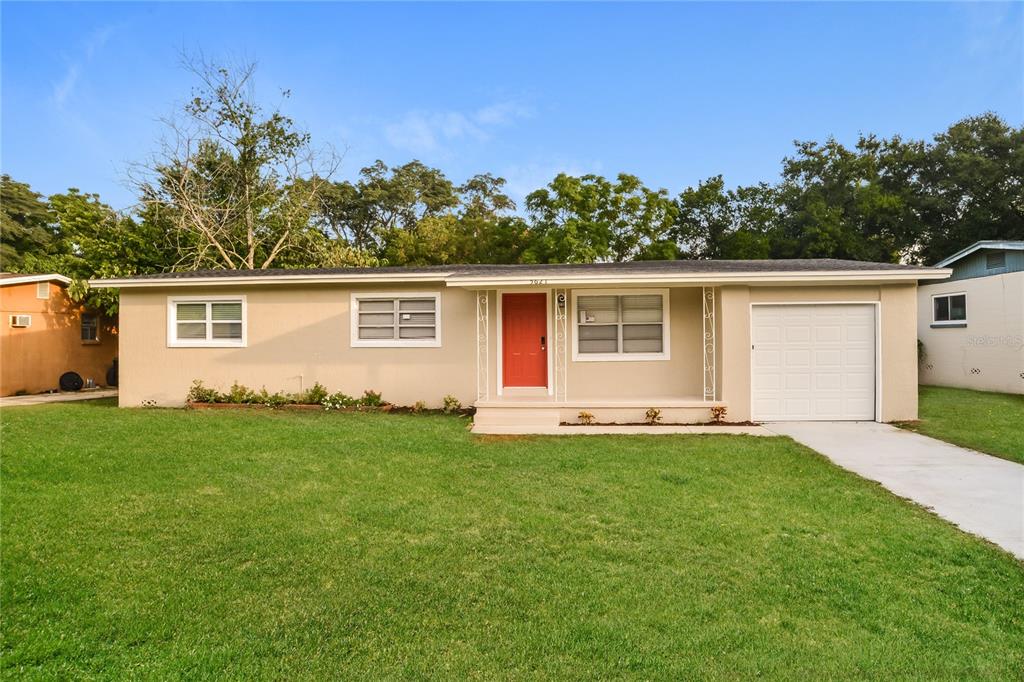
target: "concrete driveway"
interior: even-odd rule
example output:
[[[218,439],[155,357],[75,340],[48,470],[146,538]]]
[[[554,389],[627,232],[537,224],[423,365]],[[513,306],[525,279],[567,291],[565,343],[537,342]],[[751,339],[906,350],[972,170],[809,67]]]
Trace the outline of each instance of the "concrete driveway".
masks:
[[[1024,466],[887,425],[871,422],[788,422],[764,424],[768,430],[787,436],[823,454],[837,464],[861,476],[878,482],[897,495],[913,500],[966,531],[987,539],[1024,560]]]

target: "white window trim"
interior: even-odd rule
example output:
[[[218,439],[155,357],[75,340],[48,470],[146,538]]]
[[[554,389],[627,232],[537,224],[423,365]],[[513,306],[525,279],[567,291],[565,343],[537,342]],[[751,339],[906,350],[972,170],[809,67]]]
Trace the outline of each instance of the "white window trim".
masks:
[[[642,289],[623,288],[619,289],[575,289],[571,291],[572,335],[572,361],[577,362],[620,362],[667,361],[671,359],[671,333],[670,297],[668,288],[650,289]],[[662,326],[663,333],[662,340],[663,351],[659,353],[580,353],[578,346],[579,336],[578,331],[579,325],[578,296],[588,296],[609,295],[613,296],[634,295],[660,295],[662,299],[662,309],[663,313]]]
[[[223,296],[175,296],[167,298],[167,347],[172,348],[238,348],[247,346],[247,301],[245,295]],[[178,340],[177,335],[176,303],[196,303],[198,302],[241,302],[241,314],[242,334],[241,339],[190,339]]]
[[[442,316],[441,295],[439,291],[386,291],[364,292],[351,292],[350,299],[350,345],[354,348],[429,348],[442,347]],[[383,299],[415,298],[433,299],[435,303],[435,339],[362,339],[358,338],[359,328],[359,314],[358,303],[359,299]]]
[[[931,298],[931,327],[942,327],[946,326],[955,327],[962,327],[967,325],[969,317],[968,304],[968,297],[965,291],[932,294]],[[965,317],[961,320],[946,320],[940,321],[935,319],[935,299],[938,298],[958,296],[962,294],[965,298]]]
[[[50,281],[45,281],[43,282],[36,282],[36,300],[49,300],[50,296]],[[45,291],[45,295],[40,295],[40,291]],[[43,286],[46,289],[42,289]]]

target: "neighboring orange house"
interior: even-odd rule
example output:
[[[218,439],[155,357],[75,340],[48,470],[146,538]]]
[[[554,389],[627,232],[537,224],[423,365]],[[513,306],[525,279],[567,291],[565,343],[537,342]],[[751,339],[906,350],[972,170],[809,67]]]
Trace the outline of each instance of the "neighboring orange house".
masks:
[[[58,274],[43,274],[31,275],[0,273],[0,323],[0,396],[28,393],[37,393],[58,389],[60,376],[66,372],[76,372],[87,385],[90,379],[98,386],[107,385],[107,374],[117,354],[118,347],[116,322],[71,300],[67,293],[68,278]]]

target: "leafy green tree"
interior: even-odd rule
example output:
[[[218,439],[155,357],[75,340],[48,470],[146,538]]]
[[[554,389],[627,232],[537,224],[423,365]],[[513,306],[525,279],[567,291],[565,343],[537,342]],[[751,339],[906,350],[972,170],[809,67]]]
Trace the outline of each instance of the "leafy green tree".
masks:
[[[178,256],[177,251],[164,235],[151,225],[137,222],[127,215],[118,213],[102,202],[97,194],[86,194],[72,188],[67,193],[52,195],[48,201],[58,230],[51,253],[34,256],[28,261],[34,270],[58,272],[72,278],[69,293],[73,299],[111,314],[117,313],[118,292],[110,289],[90,289],[87,281],[92,278],[122,277],[170,270]]]
[[[314,217],[323,232],[355,248],[372,253],[379,253],[386,250],[385,244],[401,231],[415,233],[419,223],[426,218],[441,216],[453,210],[458,204],[456,189],[441,171],[414,160],[401,166],[391,168],[380,160],[362,169],[356,182],[337,182],[329,186],[323,194]]]
[[[980,239],[1024,240],[1024,126],[1014,128],[992,112],[963,119],[935,138],[924,154],[919,173],[918,208],[923,226],[921,260],[931,265]]]
[[[9,175],[3,174],[0,179],[0,269],[11,271],[24,271],[24,263],[26,256],[41,256],[49,253],[53,246],[55,231],[52,214],[43,196],[32,190],[28,184],[15,181]]]
[[[580,263],[599,261],[622,261],[674,255],[675,247],[671,235],[677,209],[665,190],[650,190],[634,175],[620,174],[614,183],[598,175],[573,176],[561,173],[546,187],[527,195],[526,205],[533,222],[534,242],[524,256],[538,262],[557,262]]]

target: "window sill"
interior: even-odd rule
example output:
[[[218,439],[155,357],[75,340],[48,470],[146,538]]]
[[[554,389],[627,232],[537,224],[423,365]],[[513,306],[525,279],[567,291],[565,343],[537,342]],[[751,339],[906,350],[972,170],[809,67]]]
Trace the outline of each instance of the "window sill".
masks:
[[[670,355],[667,353],[655,353],[613,354],[580,354],[578,353],[573,356],[573,362],[641,362],[664,361],[670,360]]]
[[[93,345],[100,345],[101,341],[97,339],[98,340],[85,340],[81,341],[81,344],[86,346]]]
[[[179,342],[175,341],[167,343],[169,348],[243,348],[247,345],[242,342],[191,342]]]
[[[934,322],[930,324],[930,328],[967,328],[967,322],[965,321],[961,322],[957,321],[958,322]]]
[[[432,340],[428,342],[383,341],[366,341],[354,340],[350,342],[352,348],[440,348],[441,344],[439,340]]]

